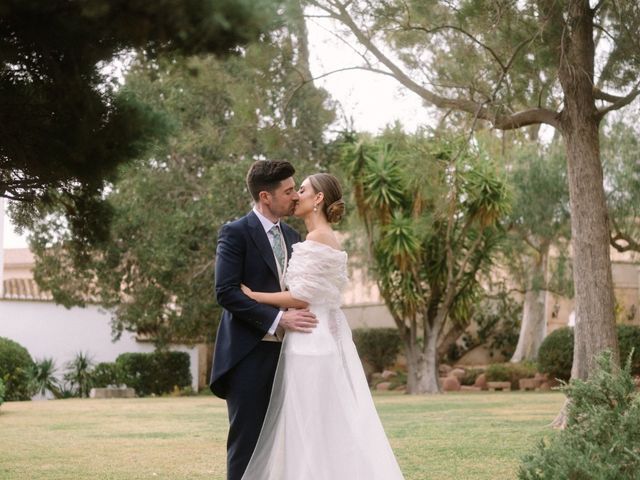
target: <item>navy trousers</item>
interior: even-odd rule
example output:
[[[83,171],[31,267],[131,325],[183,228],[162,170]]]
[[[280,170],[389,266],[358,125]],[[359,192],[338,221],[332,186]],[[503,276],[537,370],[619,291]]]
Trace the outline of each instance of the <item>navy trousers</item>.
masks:
[[[258,439],[268,406],[279,355],[282,343],[262,341],[251,352],[227,373],[228,394],[226,399],[230,425],[227,446],[227,480],[240,480],[248,464]]]

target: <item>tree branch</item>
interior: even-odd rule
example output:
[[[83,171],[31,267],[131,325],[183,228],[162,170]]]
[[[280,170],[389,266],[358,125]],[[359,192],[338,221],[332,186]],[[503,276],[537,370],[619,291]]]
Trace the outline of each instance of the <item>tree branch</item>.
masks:
[[[628,105],[633,102],[638,95],[640,95],[640,87],[639,89],[640,82],[638,82],[633,90],[627,95],[623,97],[618,97],[612,104],[605,108],[598,111],[597,118],[602,119],[605,115],[611,111],[617,110],[622,108]],[[608,95],[608,99],[611,99],[615,96]],[[613,100],[606,100],[611,101]]]
[[[325,11],[334,18],[348,27],[360,43],[378,59],[400,83],[434,106],[443,109],[453,109],[463,111],[472,114],[478,119],[489,121],[495,129],[506,130],[516,129],[521,127],[544,123],[559,128],[560,124],[557,112],[543,108],[534,108],[520,112],[505,115],[496,113],[481,103],[460,98],[447,98],[430,91],[410,78],[399,66],[380,50],[373,42],[355,23],[343,5],[338,2],[332,2],[337,11],[332,10],[312,0],[312,3]]]

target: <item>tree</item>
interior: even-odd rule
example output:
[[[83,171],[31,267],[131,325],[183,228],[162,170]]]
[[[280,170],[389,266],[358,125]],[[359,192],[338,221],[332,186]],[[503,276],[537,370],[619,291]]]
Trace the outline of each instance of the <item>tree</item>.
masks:
[[[535,360],[540,346],[546,334],[545,296],[548,291],[571,296],[571,283],[566,277],[572,272],[567,266],[566,244],[570,238],[568,194],[566,178],[565,158],[554,143],[545,149],[536,144],[514,148],[510,154],[508,182],[513,191],[512,208],[507,220],[509,235],[503,258],[512,279],[520,288],[524,296],[523,314],[518,343],[510,361]],[[556,250],[556,257],[550,258],[552,247]]]
[[[502,234],[499,220],[508,209],[506,186],[482,152],[468,150],[462,141],[428,137],[424,131],[411,136],[392,129],[376,139],[348,144],[345,154],[346,167],[351,181],[358,213],[365,227],[366,239],[375,270],[378,286],[402,338],[408,365],[408,393],[439,393],[438,370],[438,343],[448,321],[461,322],[469,317],[470,306],[475,300],[480,288],[478,274],[489,266]]]
[[[333,118],[325,92],[308,85],[295,91],[302,71],[308,71],[305,35],[293,20],[263,42],[248,46],[242,55],[221,59],[209,56],[139,60],[128,75],[124,89],[163,115],[172,127],[171,135],[148,155],[122,167],[117,180],[105,199],[111,219],[104,240],[89,242],[65,221],[64,209],[42,207],[42,216],[24,215],[36,219],[29,224],[31,246],[36,257],[35,277],[42,289],[52,291],[55,301],[69,307],[93,301],[112,311],[114,335],[129,330],[150,337],[161,347],[172,341],[188,342],[210,341],[219,315],[216,309],[213,277],[217,231],[219,226],[246,213],[250,208],[250,196],[246,192],[244,179],[250,163],[259,158],[281,158],[293,161],[301,177],[307,172],[325,167],[328,155],[323,137],[326,126]]]
[[[143,51],[148,57],[170,52],[189,55],[199,53],[230,54],[239,46],[256,39],[274,26],[276,3],[269,0],[176,1],[148,2],[137,0],[95,0],[82,2],[18,0],[3,0],[0,5],[0,60],[3,64],[0,79],[0,177],[0,196],[16,200],[60,200],[73,216],[90,216],[106,180],[111,180],[117,166],[140,155],[148,143],[164,134],[161,121],[135,98],[116,89],[116,75],[107,68],[112,61],[126,62],[134,50]]]
[[[36,394],[43,396],[48,392],[51,392],[55,398],[61,398],[62,396],[59,379],[56,376],[57,370],[55,362],[51,357],[40,359],[35,361],[33,374],[32,376],[33,388]]]
[[[373,1],[309,0],[316,12],[338,22],[364,49],[362,67],[388,75],[418,95],[430,106],[473,115],[473,124],[484,122],[498,131],[545,125],[555,128],[564,140],[567,156],[576,300],[576,345],[574,363],[574,378],[587,378],[598,352],[609,348],[617,359],[617,342],[614,326],[614,302],[609,252],[609,227],[600,157],[599,124],[606,115],[633,102],[639,94],[640,47],[636,33],[640,26],[640,6],[635,2],[597,2],[593,7],[588,0],[540,0],[529,2],[497,2],[484,0],[442,1],[431,2],[388,0]]]

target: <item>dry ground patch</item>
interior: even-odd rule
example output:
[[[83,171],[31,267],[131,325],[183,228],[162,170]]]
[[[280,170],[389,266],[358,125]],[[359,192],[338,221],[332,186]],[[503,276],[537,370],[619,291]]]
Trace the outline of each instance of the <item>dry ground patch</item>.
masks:
[[[211,396],[192,397],[97,400],[68,400],[4,403],[0,409],[0,480],[61,480],[94,479],[132,480],[145,479],[204,479],[223,480],[225,476],[225,443],[227,428],[225,403]],[[554,434],[547,426],[562,404],[564,397],[557,393],[504,393],[498,392],[414,397],[390,393],[375,395],[376,405],[407,480],[495,480],[515,478],[520,456],[544,436]]]

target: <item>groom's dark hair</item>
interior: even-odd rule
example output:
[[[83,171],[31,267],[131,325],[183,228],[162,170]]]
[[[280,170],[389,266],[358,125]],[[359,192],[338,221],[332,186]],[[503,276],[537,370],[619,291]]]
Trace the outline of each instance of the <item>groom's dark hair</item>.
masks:
[[[259,195],[261,191],[266,191],[273,193],[279,186],[281,181],[293,176],[295,172],[293,165],[287,161],[270,161],[260,160],[253,163],[249,170],[246,178],[247,186],[251,195],[257,203],[259,200]]]

